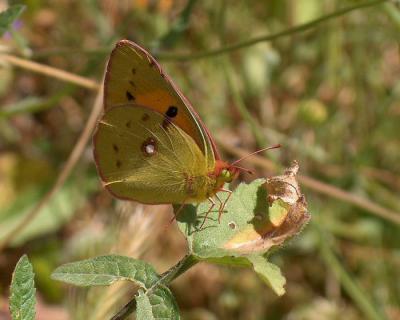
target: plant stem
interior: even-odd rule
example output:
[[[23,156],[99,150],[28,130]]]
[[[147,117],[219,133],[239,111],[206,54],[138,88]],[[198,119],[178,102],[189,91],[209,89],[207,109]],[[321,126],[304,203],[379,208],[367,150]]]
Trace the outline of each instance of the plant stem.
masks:
[[[110,320],[120,320],[124,319],[134,311],[136,307],[136,299],[134,298],[128,302],[118,313],[113,316]]]
[[[96,125],[99,116],[102,110],[103,106],[102,100],[103,96],[102,90],[98,89],[98,93],[94,102],[93,107],[85,126],[82,132],[56,180],[50,189],[16,225],[7,232],[0,242],[0,252],[10,244],[20,232],[26,228],[37,216],[53,197],[61,188],[70,175],[73,169],[82,155]]]
[[[161,275],[161,279],[154,284],[150,290],[152,290],[152,288],[157,286],[161,284],[162,285],[166,286],[176,278],[185,272],[200,261],[197,258],[190,254],[188,254],[174,266],[167,271]]]
[[[309,176],[298,174],[297,178],[301,185],[318,193],[327,195],[329,197],[337,199],[341,201],[349,203],[381,218],[394,223],[400,226],[400,213],[382,206],[364,197],[352,193],[316,179]],[[260,156],[255,155],[245,161],[257,165],[271,172],[276,172],[279,168],[275,163],[270,160]],[[231,145],[221,139],[217,139],[218,145],[222,147],[226,151],[240,157],[246,156],[251,151],[236,147]]]
[[[161,275],[160,279],[156,282],[148,289],[146,290],[146,294],[150,293],[159,286],[168,286],[173,280],[199,262],[197,258],[190,254],[188,254],[181,260],[167,271]],[[136,297],[132,298],[118,313],[113,316],[110,320],[121,320],[125,319],[135,310],[136,306]]]
[[[32,61],[20,58],[12,55],[6,54],[0,54],[0,60],[4,60],[16,66],[35,72],[51,77],[83,87],[92,90],[98,91],[101,87],[101,85],[94,81],[89,79],[66,71],[52,67]]]
[[[274,34],[270,34],[258,37],[228,46],[195,54],[173,54],[161,53],[157,55],[160,60],[171,60],[182,61],[198,59],[224,54],[237,50],[262,42],[274,40],[281,37],[286,36],[305,31],[314,27],[319,24],[340,16],[352,11],[355,10],[377,5],[385,2],[389,0],[377,0],[373,1],[369,1],[344,8],[311,21],[279,32]]]

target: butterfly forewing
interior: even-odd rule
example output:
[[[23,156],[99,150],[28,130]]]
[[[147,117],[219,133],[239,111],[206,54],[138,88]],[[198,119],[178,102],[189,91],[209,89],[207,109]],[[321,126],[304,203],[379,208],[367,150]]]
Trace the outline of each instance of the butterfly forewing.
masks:
[[[207,177],[208,170],[206,161],[203,153],[193,139],[184,131],[162,114],[143,106],[131,104],[109,108],[99,122],[94,138],[94,153],[99,172],[105,185],[109,191],[117,197],[134,200],[144,203],[182,203],[191,198],[195,198],[198,193],[203,197],[203,189],[208,187],[206,182],[198,180],[196,185],[191,185],[191,177]]]
[[[171,122],[184,131],[193,139],[205,156],[205,160],[209,169],[213,170],[217,153],[209,135],[195,112],[177,88],[155,60],[149,53],[139,46],[134,43],[127,40],[122,40],[117,45],[113,51],[108,63],[105,81],[105,110],[115,106],[134,103],[145,106],[169,118]]]

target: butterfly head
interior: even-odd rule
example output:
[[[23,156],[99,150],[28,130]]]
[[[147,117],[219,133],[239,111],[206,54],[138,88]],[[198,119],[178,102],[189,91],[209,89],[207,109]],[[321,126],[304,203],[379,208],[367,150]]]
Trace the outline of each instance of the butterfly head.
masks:
[[[214,174],[217,180],[217,184],[219,185],[223,185],[225,183],[229,183],[233,181],[233,180],[237,178],[239,172],[238,168],[232,166],[224,161],[218,160],[215,167]]]
[[[214,173],[217,178],[217,184],[222,186],[225,183],[229,183],[238,177],[240,171],[246,172],[253,175],[253,171],[243,167],[237,166],[237,163],[248,157],[266,150],[278,148],[281,146],[279,145],[274,145],[274,146],[258,150],[243,157],[237,160],[230,164],[220,160],[217,161]]]

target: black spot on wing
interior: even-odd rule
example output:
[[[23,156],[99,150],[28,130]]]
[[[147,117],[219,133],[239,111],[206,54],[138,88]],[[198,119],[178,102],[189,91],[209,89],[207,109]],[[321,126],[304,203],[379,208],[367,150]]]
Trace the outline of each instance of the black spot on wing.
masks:
[[[120,160],[116,160],[116,167],[119,168],[122,166],[122,162]]]
[[[176,117],[178,113],[178,108],[175,106],[169,106],[166,112],[165,111],[165,116],[162,125],[164,129],[167,129],[172,122],[172,119]]]
[[[113,144],[113,149],[115,153],[118,153],[119,151],[119,149],[117,145],[115,144]]]
[[[126,126],[127,128],[131,128],[132,122],[131,124],[131,120],[130,120],[126,122]]]
[[[172,118],[176,117],[178,113],[178,108],[175,106],[169,106],[169,107],[165,114],[166,114],[167,117]]]
[[[143,120],[141,121],[146,121],[151,117],[146,113],[144,113],[141,119]]]
[[[135,97],[128,91],[126,91],[126,96],[129,101],[131,101],[135,100]]]

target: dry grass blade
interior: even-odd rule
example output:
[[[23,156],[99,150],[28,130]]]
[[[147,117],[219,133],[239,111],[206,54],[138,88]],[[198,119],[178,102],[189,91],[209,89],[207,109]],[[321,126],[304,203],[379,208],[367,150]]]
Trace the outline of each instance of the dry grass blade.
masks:
[[[400,225],[400,213],[390,210],[379,205],[367,199],[357,195],[355,195],[333,186],[319,181],[313,178],[299,174],[298,179],[301,184],[320,193],[324,194],[352,204],[357,206],[390,221]]]
[[[92,90],[97,90],[101,87],[97,82],[65,71],[27,60],[10,55],[6,54],[0,55],[0,60],[3,59],[16,66],[35,72],[48,76],[59,79],[63,81],[69,82]]]
[[[316,192],[327,195],[327,196],[341,200],[352,204],[385,219],[400,225],[400,213],[383,207],[367,199],[349,192],[307,176],[299,174],[297,177],[299,182],[304,186],[309,188]],[[270,160],[258,156],[254,156],[246,160],[252,163],[260,166],[269,171],[273,172],[277,170],[277,166]],[[240,157],[247,155],[249,152],[241,148],[234,147],[218,139],[219,145],[227,151]]]
[[[395,174],[387,170],[380,169],[371,167],[365,167],[361,168],[363,174],[373,179],[375,179],[388,185],[392,187],[393,188],[400,189],[400,177],[395,175]]]
[[[0,243],[0,252],[12,241],[14,237],[30,223],[37,215],[40,211],[48,202],[56,192],[60,189],[67,179],[83,152],[90,138],[102,109],[103,103],[102,105],[103,97],[102,90],[99,90],[85,127],[76,143],[56,181],[52,187],[30,212],[16,225],[14,229],[10,230],[9,232]]]

